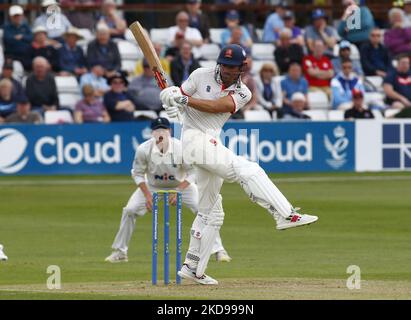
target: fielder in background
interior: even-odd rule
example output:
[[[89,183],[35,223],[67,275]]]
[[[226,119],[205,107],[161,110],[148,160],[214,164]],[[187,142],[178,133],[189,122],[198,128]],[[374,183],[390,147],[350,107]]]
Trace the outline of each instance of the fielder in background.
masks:
[[[192,280],[201,284],[217,285],[218,281],[206,275],[205,272],[213,245],[224,220],[224,214],[220,190],[224,181],[239,183],[251,200],[268,210],[277,223],[277,229],[281,230],[313,223],[318,220],[318,216],[302,215],[288,201],[258,164],[235,154],[223,145],[220,139],[221,129],[230,116],[246,105],[251,98],[251,93],[241,80],[241,76],[246,66],[246,54],[243,48],[238,45],[231,44],[224,47],[219,54],[216,67],[198,69],[193,72],[180,88],[174,86],[162,90],[160,97],[167,114],[171,117],[176,117],[178,113],[182,113],[183,121],[182,136],[183,156],[184,162],[195,166],[200,198],[197,215],[192,226],[189,249],[183,266],[178,274],[183,278]]]
[[[152,138],[138,146],[135,156],[131,173],[134,180],[139,188],[133,193],[123,211],[119,230],[112,245],[113,253],[104,260],[111,263],[122,262],[127,262],[128,258],[127,254],[128,246],[134,230],[137,217],[144,216],[146,212],[152,210],[152,193],[161,190],[177,190],[182,192],[182,201],[193,213],[197,213],[198,209],[198,191],[195,181],[195,176],[193,166],[184,164],[182,160],[182,151],[181,143],[178,139],[171,137],[170,122],[165,118],[158,118],[151,123],[152,134]],[[210,254],[216,254],[216,261],[229,262],[231,259],[223,247],[221,237],[217,234]],[[171,205],[176,205],[176,194],[169,194],[169,200]]]
[[[2,244],[0,244],[0,261],[7,261],[8,259],[8,258],[5,254],[3,250],[4,248]]]

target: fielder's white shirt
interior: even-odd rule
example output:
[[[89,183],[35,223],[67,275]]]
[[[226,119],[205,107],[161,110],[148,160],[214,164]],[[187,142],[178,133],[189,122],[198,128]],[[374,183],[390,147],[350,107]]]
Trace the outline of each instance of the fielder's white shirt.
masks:
[[[183,130],[191,129],[195,129],[215,135],[219,135],[222,128],[225,123],[230,117],[234,113],[246,105],[250,100],[252,96],[251,92],[245,84],[241,82],[239,87],[236,83],[227,88],[222,87],[215,79],[215,67],[210,68],[200,68],[193,71],[189,77],[181,86],[182,93],[193,98],[209,100],[215,100],[230,95],[234,102],[235,106],[231,113],[211,113],[200,111],[188,106],[184,109],[183,117]]]
[[[186,180],[191,183],[195,183],[195,175],[194,168],[190,165],[182,163],[182,147],[181,143],[178,139],[172,138],[170,140],[170,144],[166,153],[164,154],[159,150],[155,142],[155,138],[151,138],[140,145],[137,148],[131,172],[134,180],[137,185],[143,182],[147,182],[149,186],[160,188],[175,188],[182,182]]]

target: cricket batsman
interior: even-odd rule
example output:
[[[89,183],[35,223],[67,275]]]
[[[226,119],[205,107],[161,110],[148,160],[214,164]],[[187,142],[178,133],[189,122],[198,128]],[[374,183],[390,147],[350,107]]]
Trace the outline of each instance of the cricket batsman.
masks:
[[[143,143],[137,148],[131,172],[138,189],[133,193],[123,211],[119,230],[112,245],[113,253],[104,260],[112,263],[128,261],[127,251],[130,240],[135,227],[136,218],[145,215],[146,212],[152,210],[152,193],[161,190],[177,190],[182,192],[182,201],[193,213],[197,213],[198,209],[198,191],[195,181],[195,172],[193,166],[185,164],[182,162],[181,142],[177,139],[171,137],[170,122],[165,118],[158,118],[151,123],[152,134],[152,138]],[[231,260],[224,248],[219,234],[217,234],[210,254],[216,254],[217,261],[228,262]],[[171,205],[176,205],[176,194],[169,194],[169,200]]]
[[[240,45],[231,44],[226,46],[220,51],[215,68],[200,68],[195,70],[179,88],[174,86],[164,89],[160,95],[163,106],[170,117],[175,117],[181,113],[183,120],[182,137],[183,157],[184,163],[191,163],[195,166],[199,196],[198,213],[192,225],[189,248],[183,267],[178,273],[183,278],[207,285],[215,285],[219,282],[204,273],[206,269],[216,238],[224,220],[224,213],[220,191],[224,181],[239,183],[251,200],[257,203],[268,211],[276,221],[277,229],[282,230],[309,224],[318,220],[317,216],[301,214],[290,203],[274,184],[259,165],[235,154],[223,145],[219,137],[223,126],[230,116],[246,105],[251,98],[251,93],[241,80],[241,75],[245,68],[246,60],[246,53]]]

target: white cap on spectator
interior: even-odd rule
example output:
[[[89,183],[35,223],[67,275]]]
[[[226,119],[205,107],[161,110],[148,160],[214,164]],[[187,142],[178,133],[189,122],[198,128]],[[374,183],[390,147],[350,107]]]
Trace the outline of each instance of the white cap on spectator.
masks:
[[[43,7],[47,7],[53,5],[58,5],[58,2],[55,0],[43,0],[42,4],[40,5]]]
[[[96,27],[96,31],[99,32],[109,32],[110,30],[110,29],[106,23],[102,22],[100,23],[98,23]]]
[[[33,30],[33,34],[35,34],[41,32],[47,33],[47,29],[43,26],[40,25],[36,27]]]
[[[9,8],[9,16],[22,15],[24,14],[24,11],[22,7],[18,5],[14,5]]]
[[[303,101],[305,102],[306,100],[304,94],[300,92],[297,92],[293,94],[291,98],[291,101]]]

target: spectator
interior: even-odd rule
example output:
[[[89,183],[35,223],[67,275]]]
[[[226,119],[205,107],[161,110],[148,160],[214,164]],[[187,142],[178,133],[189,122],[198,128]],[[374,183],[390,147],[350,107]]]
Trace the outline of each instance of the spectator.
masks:
[[[360,53],[362,66],[364,70],[365,76],[376,76],[385,77],[388,71],[391,67],[391,62],[387,48],[381,43],[382,34],[380,29],[374,28],[371,32],[369,41],[362,45]]]
[[[127,24],[125,20],[121,17],[120,13],[116,10],[116,2],[113,0],[104,0],[102,6],[102,13],[97,24],[104,24],[108,27],[111,38],[120,38],[124,39],[124,35],[127,28]]]
[[[101,64],[95,63],[94,62],[91,66],[90,72],[87,73],[82,75],[80,79],[80,86],[81,90],[86,85],[91,85],[94,89],[95,90],[94,94],[98,97],[102,97],[110,88],[105,77],[104,76],[104,69]]]
[[[108,113],[101,100],[96,97],[95,93],[95,89],[90,85],[83,85],[82,91],[83,99],[78,102],[75,106],[74,118],[76,123],[95,122],[110,122],[110,117]]]
[[[162,56],[162,45],[159,43],[155,42],[154,41],[153,46],[159,58],[162,67],[164,71],[167,75],[170,75],[170,61],[169,59]],[[143,63],[144,59],[141,59],[137,62],[135,70],[134,75],[139,76],[143,74],[144,70]]]
[[[257,103],[258,101],[258,90],[254,75],[251,71],[253,62],[250,54],[247,54],[247,58],[246,58],[244,71],[241,77],[241,81],[248,87],[252,94],[250,101],[241,109],[241,113],[247,110],[258,109]]]
[[[306,108],[307,106],[308,81],[304,77],[302,73],[302,69],[301,65],[297,62],[292,62],[289,66],[288,73],[285,77],[281,82],[281,88],[282,92],[283,102],[282,110],[286,111],[291,108],[291,98],[295,92],[299,92],[304,94],[306,103]]]
[[[340,37],[356,45],[360,49],[362,44],[368,40],[370,32],[375,26],[374,18],[371,12],[367,6],[362,2],[359,7],[360,11],[360,15],[359,19],[360,27],[348,29],[346,19],[341,19],[341,20],[338,26],[338,33]],[[344,7],[344,10],[350,6],[353,0],[341,0]],[[357,4],[361,1],[355,0]]]
[[[146,59],[143,59],[142,66],[143,64],[143,74],[133,79],[130,84],[128,90],[133,95],[135,103],[139,106],[139,109],[148,110],[153,110],[157,112],[162,111],[162,105],[161,101],[159,97],[161,90],[158,86],[153,73]]]
[[[288,10],[285,13],[283,18],[284,22],[284,28],[290,29],[291,31],[291,41],[290,39],[291,44],[296,44],[302,47],[305,45],[304,40],[301,29],[295,25],[295,17],[293,12]],[[276,32],[276,45],[279,45],[280,41],[280,35],[283,29],[278,32]]]
[[[411,80],[410,61],[408,56],[404,54],[397,58],[398,63],[396,68],[389,72],[384,81],[383,87],[385,93],[387,97],[386,101],[392,108],[401,109],[405,107],[411,107]]]
[[[276,105],[278,94],[277,89],[276,82],[274,77],[278,75],[274,64],[270,63],[266,63],[262,65],[260,71],[259,76],[256,80],[256,84],[258,92],[257,99],[257,103],[265,109],[270,112],[277,109],[281,106]]]
[[[311,118],[307,115],[304,114],[303,111],[306,105],[306,99],[304,94],[300,92],[297,92],[292,95],[290,108],[286,110],[284,110],[282,117],[283,120],[310,120]]]
[[[178,56],[182,45],[185,42],[184,33],[183,33],[179,31],[175,34],[175,40],[174,38],[173,46],[169,46],[166,51],[165,54],[166,59],[170,62],[176,57]]]
[[[134,121],[134,116],[135,106],[132,95],[127,91],[128,82],[126,78],[123,74],[117,72],[111,76],[108,80],[109,85],[111,86],[111,90],[104,94],[104,104],[107,109],[111,119],[113,122],[124,121]]]
[[[41,26],[37,26],[33,31],[34,37],[29,53],[30,60],[25,63],[25,70],[31,70],[32,62],[34,58],[39,56],[43,57],[47,59],[51,66],[53,71],[55,72],[59,71],[60,66],[58,56],[58,51],[54,46],[55,42],[50,41],[47,36],[47,30]]]
[[[94,64],[98,63],[98,64],[102,65],[105,70],[106,77],[109,77],[121,69],[121,59],[119,51],[117,45],[110,38],[110,32],[107,26],[103,24],[99,24],[97,28],[96,39],[92,41],[88,44],[87,53],[87,62],[89,67]]]
[[[338,35],[336,30],[332,27],[327,25],[327,17],[325,12],[321,9],[315,9],[312,14],[312,25],[307,26],[305,33],[305,38],[308,49],[310,53],[314,52],[314,48],[316,40],[321,40],[325,46],[325,55],[332,57],[333,55],[333,49],[338,40]]]
[[[83,38],[79,32],[77,28],[71,27],[64,35],[64,42],[58,52],[59,58],[59,65],[63,75],[73,75],[79,77],[87,72],[85,56],[81,47],[77,45],[77,41]]]
[[[28,24],[23,20],[25,19],[23,10],[21,6],[14,5],[9,8],[9,12],[10,20],[4,27],[3,35],[4,51],[5,56],[19,61],[23,63],[28,59],[27,55],[33,38],[31,30]]]
[[[42,7],[43,13],[34,20],[33,29],[40,26],[46,29],[47,35],[50,39],[60,42],[64,41],[62,35],[72,26],[70,22],[64,14],[62,13],[57,1],[55,0],[43,0],[41,5]]]
[[[59,101],[58,96],[57,89],[54,77],[50,71],[50,65],[47,60],[43,57],[38,57],[34,58],[32,67],[33,71],[28,77],[26,83],[26,93],[29,100],[32,106],[33,110],[37,111],[38,110],[43,112],[50,110],[57,110],[59,105]]]
[[[353,72],[353,65],[351,60],[349,58],[342,60],[342,71],[336,75],[336,77],[332,79],[331,83],[332,95],[332,105],[333,109],[337,109],[344,110],[348,109],[351,105],[352,99],[352,90],[355,89],[362,91],[365,91],[364,87],[361,80],[358,75]]]
[[[322,40],[315,40],[313,54],[304,57],[303,64],[304,72],[310,88],[309,89],[313,91],[319,90],[323,91],[330,97],[331,92],[330,87],[330,80],[333,78],[334,74],[331,61],[324,54],[325,46]]]
[[[334,71],[336,74],[342,72],[342,61],[345,60],[350,59],[351,53],[351,46],[350,42],[344,40],[340,42],[339,47],[339,57],[334,58],[332,61]],[[361,64],[359,60],[352,60],[353,70],[356,74],[362,77],[364,74]]]
[[[195,28],[199,30],[204,41],[204,43],[210,43],[210,33],[209,29],[210,29],[208,16],[201,12],[201,0],[187,0],[186,8],[189,16],[189,27]]]
[[[369,110],[368,110],[364,104],[364,96],[362,91],[357,89],[353,89],[351,94],[352,96],[352,107],[344,112],[344,119],[348,120],[361,119],[373,119],[374,117],[373,113]]]
[[[104,0],[60,0],[60,4],[67,7],[66,10],[66,16],[72,25],[78,28],[82,28],[86,29],[93,30],[96,24],[95,10],[79,10],[78,6],[86,7],[96,5],[101,5]]]
[[[284,22],[283,17],[285,13],[287,5],[286,1],[281,1],[276,8],[274,13],[271,13],[267,18],[264,25],[263,36],[262,38],[263,42],[267,42],[272,43],[277,40],[276,39],[276,33],[279,33],[284,27]]]
[[[180,11],[176,16],[176,25],[169,28],[168,31],[168,38],[170,41],[168,44],[169,47],[176,47],[175,39],[176,41],[176,34],[179,33],[183,34],[185,40],[190,42],[194,49],[193,50],[194,56],[197,57],[200,55],[199,49],[203,43],[203,39],[199,30],[189,27],[189,15],[184,11]]]
[[[37,124],[41,123],[41,117],[39,113],[37,112],[32,112],[30,103],[27,98],[28,97],[22,96],[16,100],[16,111],[8,116],[5,120],[5,122],[10,123],[18,123],[33,124]]]
[[[248,31],[244,26],[240,26],[239,13],[234,10],[230,10],[226,15],[226,26],[225,30],[221,34],[221,45],[224,46],[231,43],[233,35],[233,30],[237,30],[237,38],[239,34],[238,26],[240,27],[242,32],[241,33],[240,43],[238,43],[238,39],[234,40],[239,44],[245,48],[250,48],[253,44],[252,40]]]
[[[292,32],[289,28],[284,28],[280,33],[279,43],[274,52],[275,61],[280,71],[280,74],[285,74],[288,70],[290,62],[298,62],[301,64],[304,57],[303,48],[299,45],[291,42],[292,36]]]
[[[411,26],[411,0],[403,0],[403,9],[405,13],[406,23],[407,26]]]
[[[182,46],[180,50],[180,54],[171,62],[170,68],[171,74],[171,78],[175,86],[180,86],[189,76],[193,71],[200,67],[199,63],[193,56],[192,51],[192,47],[190,43],[186,41]]]
[[[6,59],[6,60],[3,66],[2,73],[0,76],[0,80],[3,79],[9,79],[12,83],[12,92],[13,100],[15,100],[25,95],[24,89],[19,81],[13,78],[13,69],[14,69],[13,65],[13,61],[10,59]]]
[[[245,50],[250,51],[251,51],[251,47],[250,47],[248,42],[244,42],[243,31],[244,31],[243,27],[239,26],[236,26],[232,28],[231,33],[231,37],[228,42],[227,44],[237,44],[243,47]]]
[[[8,79],[3,79],[1,80],[0,81],[0,123],[4,122],[5,118],[14,112],[15,112],[16,108],[16,103],[15,105],[16,100],[13,99],[12,92],[13,83]]]
[[[391,29],[387,30],[384,34],[384,43],[388,50],[391,56],[395,56],[402,53],[407,53],[411,54],[411,27],[405,27],[404,12],[398,8],[394,8],[389,11],[389,20],[391,25]]]

